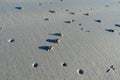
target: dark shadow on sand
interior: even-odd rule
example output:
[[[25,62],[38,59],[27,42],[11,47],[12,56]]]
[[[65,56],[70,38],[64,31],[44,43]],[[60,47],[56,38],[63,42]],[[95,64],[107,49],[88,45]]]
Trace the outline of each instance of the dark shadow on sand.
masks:
[[[111,69],[107,69],[106,72],[109,72],[110,70]]]
[[[70,24],[72,22],[70,21],[64,21],[64,23],[66,23]]]
[[[74,12],[70,12],[70,14],[74,15],[75,13]]]
[[[19,6],[18,6],[14,8],[17,8],[15,9],[21,10],[23,8]]]
[[[59,33],[55,33],[53,34],[48,34],[50,35],[57,36],[61,36],[61,34]]]
[[[115,24],[115,26],[120,27],[120,24]]]
[[[51,43],[55,43],[55,39],[47,39],[46,41]]]
[[[112,29],[105,29],[105,31],[112,32],[116,32]]]
[[[55,10],[49,10],[48,12],[52,13],[56,13]]]
[[[46,50],[48,50],[48,46],[40,46],[37,48],[44,50],[48,51]]]
[[[89,13],[84,13],[83,15],[89,16]]]
[[[101,20],[97,20],[97,19],[93,21],[101,23]]]

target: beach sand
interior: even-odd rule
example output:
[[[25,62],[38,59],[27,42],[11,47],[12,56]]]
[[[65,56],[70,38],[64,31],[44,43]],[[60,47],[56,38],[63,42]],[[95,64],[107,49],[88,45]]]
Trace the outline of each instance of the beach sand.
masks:
[[[0,0],[0,80],[120,80],[120,30],[119,26],[115,26],[116,24],[120,25],[120,5],[119,0],[27,0],[29,1],[21,0]],[[56,39],[60,40],[59,44],[56,43]]]

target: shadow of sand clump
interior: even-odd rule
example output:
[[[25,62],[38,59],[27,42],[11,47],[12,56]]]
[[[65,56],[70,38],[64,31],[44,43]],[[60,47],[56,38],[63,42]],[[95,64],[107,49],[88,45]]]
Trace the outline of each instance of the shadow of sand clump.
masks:
[[[89,16],[89,13],[84,13],[83,15]]]
[[[70,10],[67,9],[64,11],[68,12]]]
[[[75,22],[75,20],[72,20],[72,22]]]
[[[115,24],[115,26],[120,27],[120,24]]]
[[[19,10],[24,9],[20,6],[16,6],[18,7],[14,7]]]
[[[98,19],[97,19],[93,21],[101,23],[102,21]]]
[[[66,23],[70,24],[72,22],[70,21],[64,21],[64,23]]]
[[[106,72],[110,72],[111,69],[107,69]]]
[[[74,15],[75,13],[74,12],[70,12],[70,14]]]
[[[3,28],[1,27],[0,27],[1,30]]]
[[[62,37],[63,35],[63,33],[55,33],[53,34],[48,34],[51,35],[58,36]]]
[[[46,18],[43,20],[48,21],[49,21],[49,18]]]
[[[48,12],[52,13],[56,13],[56,11],[54,10],[49,10]]]
[[[39,46],[38,48],[43,50],[48,51],[53,50],[53,46]]]
[[[63,0],[59,0],[62,1],[63,3]]]
[[[85,32],[90,32],[90,30],[86,30]]]
[[[105,29],[105,31],[111,32],[115,32],[115,30],[111,29]]]
[[[105,7],[109,7],[109,5],[105,5]]]
[[[58,43],[56,44],[60,43],[60,40],[58,39],[48,39],[45,41],[52,43]]]

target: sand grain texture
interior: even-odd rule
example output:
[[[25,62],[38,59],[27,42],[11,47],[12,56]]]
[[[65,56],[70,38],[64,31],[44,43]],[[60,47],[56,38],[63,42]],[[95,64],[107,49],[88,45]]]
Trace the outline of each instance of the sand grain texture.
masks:
[[[0,0],[0,27],[2,27],[0,30],[0,80],[120,80],[120,37],[119,33],[120,33],[119,25],[115,26],[115,24],[120,24],[120,5],[118,0],[49,0],[31,0],[27,1],[23,0]],[[54,47],[54,50],[48,51],[38,48],[41,46],[48,46],[50,45]],[[61,39],[59,44],[45,41],[48,39]],[[9,39],[16,39],[12,44],[8,42]],[[113,29],[115,32],[106,31],[106,29]],[[37,68],[34,68],[31,64],[36,63]],[[21,6],[25,9],[18,8],[19,10],[14,7]],[[99,23],[94,21],[99,19],[102,21]],[[70,21],[70,23],[71,24],[67,24],[63,21]],[[45,21],[45,18],[49,18],[49,21]],[[55,33],[62,33],[63,37],[59,34],[59,35]],[[82,15],[88,13],[89,16]],[[109,5],[109,7],[105,7],[105,5]],[[111,68],[110,67],[111,65],[115,65]],[[77,70],[80,70],[79,75]],[[66,63],[63,66],[62,63]],[[73,20],[75,22],[71,22]]]

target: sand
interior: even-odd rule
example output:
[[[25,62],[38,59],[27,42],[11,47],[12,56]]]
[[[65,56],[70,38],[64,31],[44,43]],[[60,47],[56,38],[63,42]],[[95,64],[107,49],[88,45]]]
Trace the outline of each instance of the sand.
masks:
[[[23,0],[0,0],[0,80],[120,80],[120,30],[119,26],[120,22],[120,5],[119,0],[31,0],[27,1]],[[61,39],[59,44],[58,44],[49,40]],[[54,50],[46,50],[46,46],[52,46]],[[55,33],[62,33],[63,36]],[[9,41],[14,38],[14,41]],[[66,20],[69,23],[65,23]],[[108,31],[113,30],[115,31]],[[95,20],[101,20],[100,21]]]

